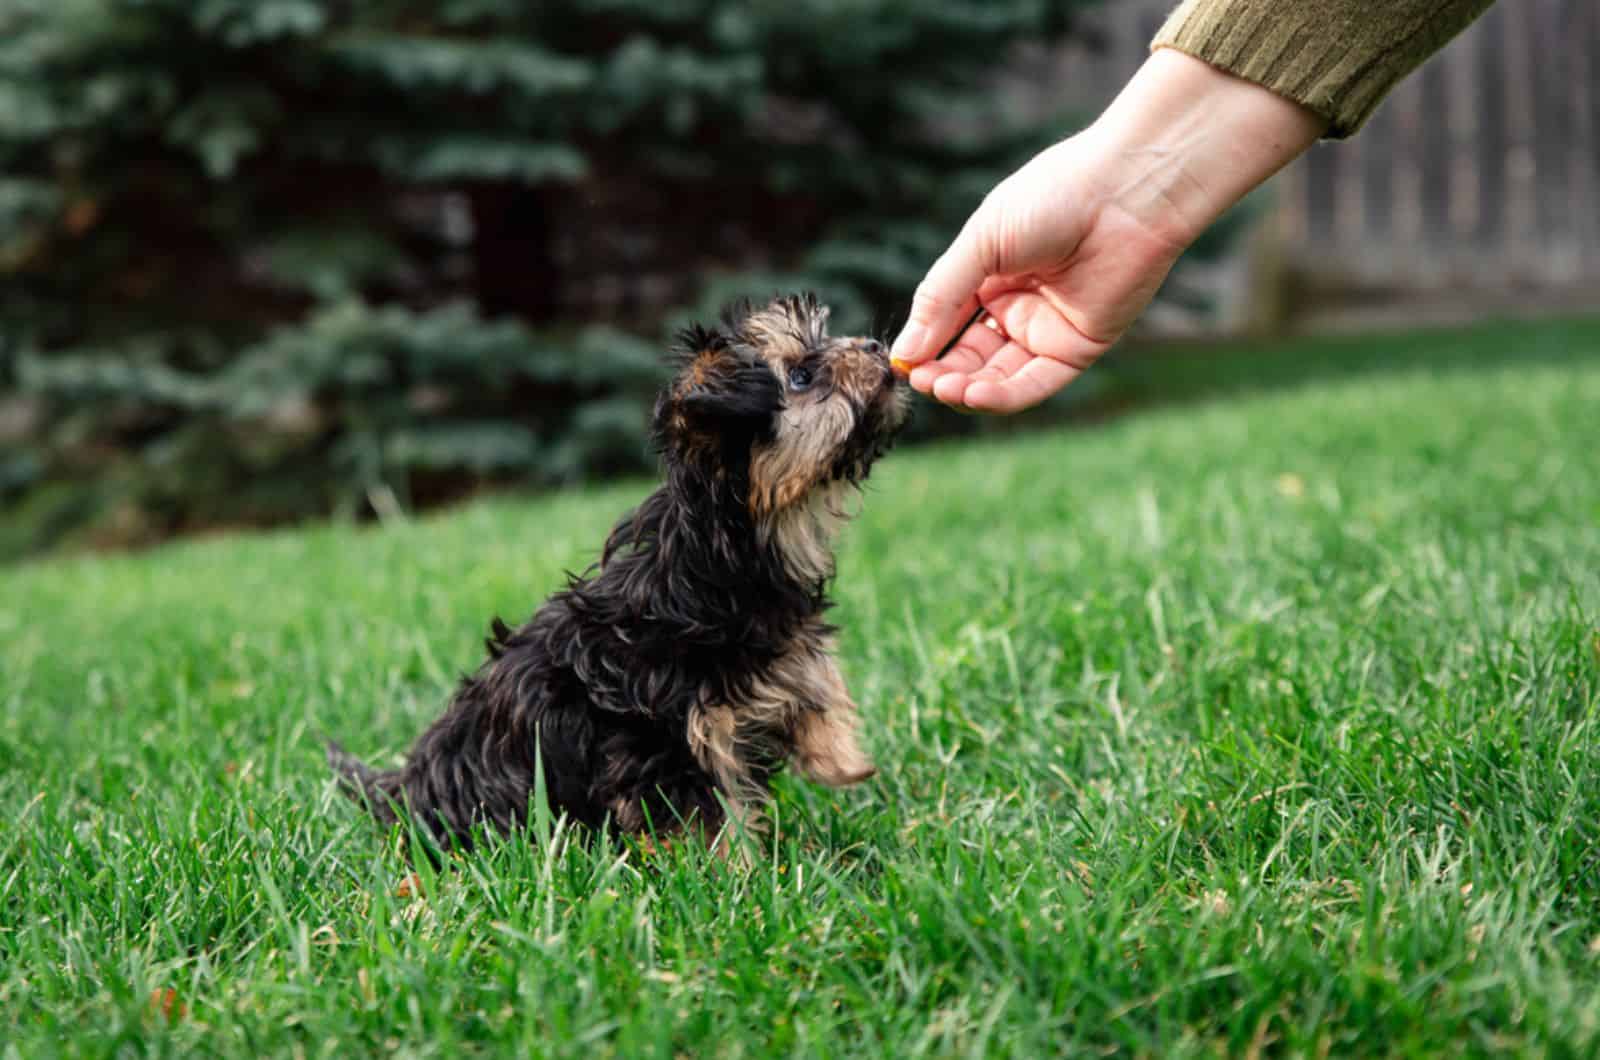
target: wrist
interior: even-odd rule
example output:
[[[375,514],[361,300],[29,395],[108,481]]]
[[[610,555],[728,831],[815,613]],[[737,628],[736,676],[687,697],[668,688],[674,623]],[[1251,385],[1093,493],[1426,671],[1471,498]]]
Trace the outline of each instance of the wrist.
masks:
[[[1178,51],[1164,48],[1153,53],[1109,108],[1081,136],[1107,159],[1101,201],[1123,211],[1162,240],[1186,247],[1230,207],[1311,146],[1326,129],[1325,121],[1303,106]]]

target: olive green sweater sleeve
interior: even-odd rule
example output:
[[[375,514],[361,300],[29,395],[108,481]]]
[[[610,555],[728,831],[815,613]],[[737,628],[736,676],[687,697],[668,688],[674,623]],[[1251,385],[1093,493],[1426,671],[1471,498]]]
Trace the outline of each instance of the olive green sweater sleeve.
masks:
[[[1157,34],[1152,46],[1174,48],[1300,103],[1329,120],[1329,137],[1347,137],[1359,129],[1393,87],[1490,7],[1494,0],[1184,0]]]

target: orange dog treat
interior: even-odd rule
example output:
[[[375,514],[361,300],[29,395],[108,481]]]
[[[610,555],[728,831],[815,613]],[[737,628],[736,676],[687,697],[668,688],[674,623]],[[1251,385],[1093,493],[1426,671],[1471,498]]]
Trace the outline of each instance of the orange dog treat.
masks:
[[[906,362],[897,358],[892,358],[890,362],[891,368],[896,376],[903,379],[908,377],[913,367]]]

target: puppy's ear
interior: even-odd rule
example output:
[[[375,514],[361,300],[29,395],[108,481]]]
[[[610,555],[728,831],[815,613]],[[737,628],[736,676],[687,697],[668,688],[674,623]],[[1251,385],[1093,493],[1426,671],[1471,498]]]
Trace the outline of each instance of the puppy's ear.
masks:
[[[726,428],[742,424],[751,427],[768,425],[782,404],[782,390],[769,366],[755,358],[730,355],[724,363],[716,364],[682,393],[681,406],[687,418],[699,426]]]
[[[676,378],[663,395],[656,409],[656,433],[663,444],[685,446],[717,440],[746,443],[771,432],[774,418],[783,406],[783,389],[771,369],[761,358],[737,348],[727,333],[694,327],[679,336],[680,367]]]
[[[766,361],[735,346],[728,333],[694,326],[677,337],[681,364],[662,413],[676,413],[685,427],[721,435],[732,428],[765,428],[784,403],[784,392]]]

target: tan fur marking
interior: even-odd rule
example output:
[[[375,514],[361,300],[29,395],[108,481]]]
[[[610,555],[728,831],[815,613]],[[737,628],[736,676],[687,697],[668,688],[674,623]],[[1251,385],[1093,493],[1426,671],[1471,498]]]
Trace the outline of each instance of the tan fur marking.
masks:
[[[720,832],[711,843],[711,849],[718,857],[727,858],[741,839],[759,835],[765,822],[757,806],[765,799],[765,791],[751,776],[753,748],[749,744],[752,726],[742,722],[729,707],[719,706],[692,710],[689,718],[688,739],[692,753],[717,783],[722,795],[726,817]]]
[[[812,780],[830,786],[841,786],[860,782],[874,775],[876,768],[857,742],[859,719],[857,707],[849,693],[829,642],[823,641],[809,658],[807,673],[807,698],[814,708],[803,712],[796,718],[792,733],[795,762],[802,773]]]
[[[689,382],[691,388],[704,385],[709,373],[709,366],[716,360],[718,355],[711,351],[702,351],[696,357],[691,367]]]
[[[645,820],[638,803],[631,800],[618,798],[611,805],[611,817],[618,830],[624,833],[632,833],[644,831]]]
[[[826,400],[791,407],[780,415],[775,439],[756,453],[751,464],[751,510],[759,517],[779,511],[798,502],[829,468],[839,447],[846,441],[855,425],[855,417],[849,402],[841,396],[830,396]]]
[[[885,368],[886,364],[882,356],[869,353],[858,344],[852,343],[836,353],[832,361],[836,387],[855,401],[863,404],[880,392],[886,384]]]
[[[826,307],[818,307],[809,313],[783,301],[777,301],[751,314],[743,324],[743,331],[751,339],[777,375],[782,378],[790,365],[805,356],[810,347],[819,345],[826,340],[826,324],[829,313]]]
[[[691,711],[688,723],[688,741],[692,752],[701,765],[730,797],[737,797],[753,787],[749,777],[746,754],[741,752],[739,726],[733,711],[725,706],[698,707]]]
[[[831,651],[831,644],[821,636],[807,634],[797,638],[794,645],[753,688],[750,697],[737,704],[695,708],[689,717],[688,738],[693,755],[716,781],[727,803],[730,827],[757,833],[763,824],[759,809],[766,792],[752,777],[759,754],[787,751],[805,776],[830,787],[857,783],[873,775],[876,769],[857,741],[858,714]]]
[[[719,363],[726,359],[726,353],[715,349],[703,349],[697,353],[685,372],[679,377],[674,392],[674,398],[681,400],[696,389],[705,385],[715,373]]]
[[[853,515],[851,508],[859,496],[855,486],[844,482],[833,482],[812,493],[804,504],[786,507],[776,512],[762,527],[763,533],[776,544],[777,550],[790,574],[801,581],[820,581],[831,577],[834,571],[834,551],[840,531]]]

